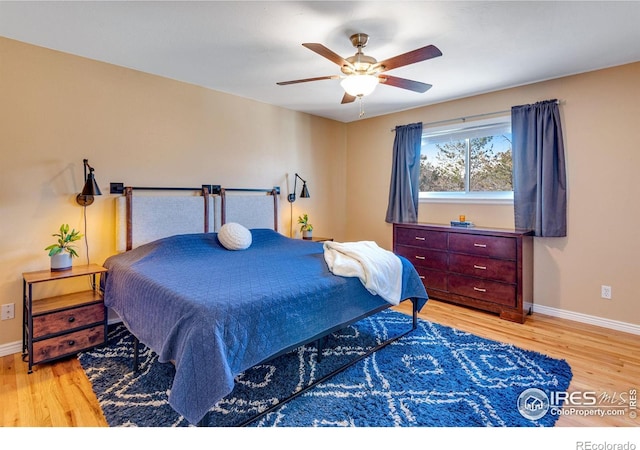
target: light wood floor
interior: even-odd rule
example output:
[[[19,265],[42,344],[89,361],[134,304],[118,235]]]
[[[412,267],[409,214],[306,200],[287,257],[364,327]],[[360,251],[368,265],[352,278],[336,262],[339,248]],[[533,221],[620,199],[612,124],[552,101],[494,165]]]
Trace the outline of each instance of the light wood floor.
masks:
[[[572,368],[574,375],[568,392],[592,391],[599,395],[605,393],[611,396],[640,388],[640,336],[613,331],[593,326],[537,314],[530,316],[524,325],[504,321],[493,315],[430,300],[420,314],[422,318],[491,339],[504,342],[566,360]],[[107,426],[91,387],[76,358],[72,358],[51,364],[35,366],[32,374],[27,374],[27,364],[22,361],[20,353],[0,358],[0,427],[90,427]],[[573,415],[560,417],[556,426],[583,427],[640,426],[640,418],[633,419],[626,414],[621,417],[588,417]],[[409,311],[401,305],[400,310]]]

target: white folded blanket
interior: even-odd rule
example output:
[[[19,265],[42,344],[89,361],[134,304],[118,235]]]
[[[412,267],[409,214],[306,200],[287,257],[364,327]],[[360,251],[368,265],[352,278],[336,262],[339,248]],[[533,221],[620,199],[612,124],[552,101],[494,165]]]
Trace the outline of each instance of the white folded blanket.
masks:
[[[402,263],[395,253],[381,248],[373,241],[364,241],[343,243],[327,241],[323,243],[324,251],[324,257],[330,271],[336,275],[347,277],[358,277],[364,286],[373,294],[377,294],[393,305],[398,305],[401,299],[402,289]]]

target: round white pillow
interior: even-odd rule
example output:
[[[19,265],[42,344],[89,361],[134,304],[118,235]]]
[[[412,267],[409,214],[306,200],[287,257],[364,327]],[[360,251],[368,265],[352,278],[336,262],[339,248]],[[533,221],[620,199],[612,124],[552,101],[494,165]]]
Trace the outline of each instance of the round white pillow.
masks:
[[[221,227],[218,233],[218,238],[220,242],[226,249],[233,250],[243,250],[249,247],[252,242],[252,234],[248,229],[240,224],[231,222],[226,224]]]

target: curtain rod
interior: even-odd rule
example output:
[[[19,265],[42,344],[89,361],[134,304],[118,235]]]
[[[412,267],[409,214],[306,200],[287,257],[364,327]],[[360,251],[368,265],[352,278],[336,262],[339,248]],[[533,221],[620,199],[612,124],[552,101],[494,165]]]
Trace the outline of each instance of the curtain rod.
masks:
[[[504,114],[510,113],[511,109],[507,110],[497,111],[492,112],[460,117],[456,118],[448,119],[426,123],[424,122],[421,124],[424,126],[430,126],[459,121],[465,122],[466,120],[489,116]],[[556,101],[557,104],[561,104],[561,101],[557,100]],[[395,132],[395,128],[389,131]]]

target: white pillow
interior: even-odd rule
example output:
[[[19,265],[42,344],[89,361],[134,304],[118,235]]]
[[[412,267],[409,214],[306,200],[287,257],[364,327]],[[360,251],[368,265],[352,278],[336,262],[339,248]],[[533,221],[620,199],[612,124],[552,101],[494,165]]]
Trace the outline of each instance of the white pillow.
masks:
[[[252,236],[250,231],[240,224],[231,222],[226,224],[221,227],[218,233],[218,238],[220,242],[226,249],[233,250],[243,250],[249,247],[252,242]]]

